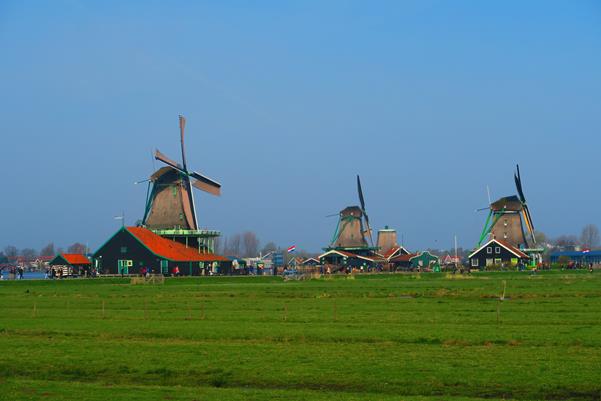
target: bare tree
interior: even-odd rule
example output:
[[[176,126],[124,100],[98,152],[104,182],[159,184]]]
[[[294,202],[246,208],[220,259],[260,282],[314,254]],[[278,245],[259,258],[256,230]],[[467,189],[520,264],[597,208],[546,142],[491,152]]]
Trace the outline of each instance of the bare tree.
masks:
[[[590,249],[594,248],[599,246],[600,238],[599,230],[595,224],[589,224],[584,227],[581,232],[580,241],[583,247]]]
[[[4,248],[4,254],[9,258],[15,258],[19,253],[18,249],[14,246],[10,245]]]
[[[576,236],[572,235],[561,235],[561,236],[557,238],[553,241],[555,246],[563,250],[570,251],[575,249],[575,248],[578,244],[578,240]]]
[[[540,231],[536,231],[534,232],[534,236],[536,239],[537,243],[542,244],[543,244],[547,243],[548,239],[545,233],[544,233]]]
[[[85,254],[87,250],[86,246],[84,244],[76,242],[68,247],[67,251],[69,252],[67,253],[81,254]]]
[[[214,247],[213,252],[217,254],[222,255],[225,253],[223,252],[222,251],[222,245],[223,245],[221,237],[216,237],[214,240]]]
[[[48,244],[40,250],[40,255],[43,256],[51,256],[55,255],[54,242],[53,244],[52,242]]]
[[[260,242],[255,233],[250,231],[246,231],[242,237],[244,248],[244,257],[252,257],[257,255],[259,246],[259,242]]]
[[[25,248],[21,250],[21,256],[22,256],[27,260],[33,260],[37,256],[37,252],[35,249],[31,248]]]
[[[261,253],[264,255],[269,253],[270,252],[274,252],[278,249],[277,245],[273,242],[269,242],[262,248]]]
[[[229,240],[229,252],[231,256],[240,257],[241,243],[241,238],[240,234],[234,234]]]

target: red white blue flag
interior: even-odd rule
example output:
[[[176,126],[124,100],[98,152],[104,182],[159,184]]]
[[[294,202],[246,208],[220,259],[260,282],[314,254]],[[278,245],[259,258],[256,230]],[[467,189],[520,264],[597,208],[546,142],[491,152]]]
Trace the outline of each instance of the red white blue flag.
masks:
[[[296,247],[297,246],[293,245],[291,246],[287,249],[288,254],[289,253],[291,253],[295,252],[296,248]]]

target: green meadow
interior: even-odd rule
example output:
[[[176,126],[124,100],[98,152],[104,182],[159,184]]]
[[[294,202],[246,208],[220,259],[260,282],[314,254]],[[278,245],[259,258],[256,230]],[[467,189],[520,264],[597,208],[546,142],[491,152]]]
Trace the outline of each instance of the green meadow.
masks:
[[[163,285],[132,284],[126,279],[0,282],[0,399],[13,400],[418,400],[601,400],[601,273],[555,271],[540,273],[478,273],[468,277],[442,274],[413,274],[342,276],[304,281],[284,281],[278,277],[219,277],[167,279]]]

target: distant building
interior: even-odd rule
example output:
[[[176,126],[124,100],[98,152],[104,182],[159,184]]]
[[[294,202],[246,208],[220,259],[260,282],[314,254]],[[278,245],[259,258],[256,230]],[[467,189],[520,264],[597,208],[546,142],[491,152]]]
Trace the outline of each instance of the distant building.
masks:
[[[320,261],[316,258],[311,257],[304,260],[303,260],[301,264],[304,266],[315,266],[320,265]]]
[[[341,250],[332,249],[318,256],[321,265],[335,265],[341,267],[371,267],[375,266],[378,260],[372,257],[353,253]]]
[[[549,255],[551,263],[560,263],[559,259],[563,256],[568,260],[575,263],[580,264],[587,264],[591,263],[596,264],[601,264],[601,250],[594,251],[570,251],[554,252]]]
[[[400,254],[390,259],[391,266],[395,269],[409,269],[413,270],[418,269],[430,269],[435,270],[439,265],[439,258],[435,255],[432,254],[427,251],[411,254]]]
[[[442,264],[445,265],[450,265],[457,264],[457,265],[461,264],[461,257],[459,256],[453,256],[449,254],[447,254],[442,260]]]
[[[499,266],[514,267],[523,264],[523,265],[527,264],[530,259],[528,255],[509,243],[496,239],[491,239],[468,256],[470,266],[473,268],[477,268],[482,269],[491,266]]]

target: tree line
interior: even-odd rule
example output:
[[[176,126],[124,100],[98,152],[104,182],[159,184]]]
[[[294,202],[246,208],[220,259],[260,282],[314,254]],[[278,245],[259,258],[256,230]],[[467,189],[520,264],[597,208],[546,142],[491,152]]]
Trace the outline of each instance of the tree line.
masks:
[[[251,231],[246,231],[242,233],[238,233],[228,236],[218,237],[215,244],[215,253],[222,255],[240,258],[245,258],[256,257],[260,255],[265,255],[271,252],[282,252],[286,261],[293,256],[297,256],[304,258],[312,257],[318,254],[308,252],[298,248],[294,254],[290,254],[286,253],[287,247],[278,246],[275,242],[271,241],[267,242],[261,248],[261,243],[257,235]]]
[[[39,250],[39,251],[33,248],[28,247],[20,249],[12,245],[5,246],[3,250],[0,253],[0,263],[5,263],[18,257],[22,257],[29,260],[33,260],[39,256],[49,257],[50,256],[54,256],[59,253],[68,253],[86,254],[90,251],[84,244],[77,242],[72,244],[67,247],[67,251],[65,252],[63,247],[55,248],[54,242],[50,242]]]

